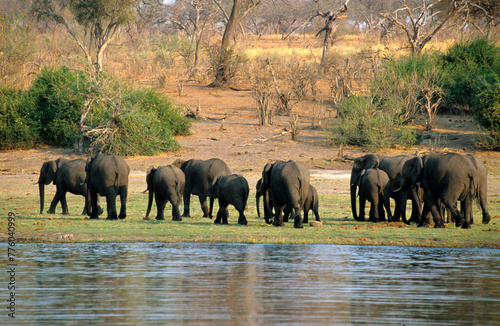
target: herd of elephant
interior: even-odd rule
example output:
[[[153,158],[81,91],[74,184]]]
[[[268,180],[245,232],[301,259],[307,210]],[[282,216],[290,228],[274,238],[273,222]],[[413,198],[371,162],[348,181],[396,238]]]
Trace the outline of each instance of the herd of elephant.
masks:
[[[350,182],[352,214],[356,221],[365,221],[365,202],[370,201],[369,221],[402,221],[406,223],[414,222],[421,226],[430,225],[432,217],[435,227],[444,227],[444,217],[446,209],[458,227],[469,228],[473,222],[472,211],[473,200],[477,198],[483,213],[483,223],[488,224],[491,218],[487,208],[487,171],[485,165],[472,155],[451,154],[431,154],[423,156],[384,156],[376,154],[367,154],[354,160]],[[171,165],[148,168],[146,175],[147,191],[149,195],[145,219],[149,218],[154,197],[157,209],[156,220],[164,220],[164,208],[169,201],[172,206],[172,220],[181,221],[183,217],[190,217],[190,195],[198,195],[204,217],[212,218],[214,199],[218,199],[219,207],[214,223],[228,224],[228,205],[233,205],[239,214],[238,223],[246,226],[247,220],[244,214],[249,194],[248,181],[241,175],[233,174],[225,162],[216,158],[206,160],[176,160]],[[107,219],[125,219],[130,168],[123,158],[110,154],[98,154],[92,158],[71,160],[64,158],[46,162],[42,166],[38,182],[40,195],[40,215],[44,209],[44,187],[53,182],[56,186],[56,193],[47,213],[54,214],[57,204],[61,202],[62,214],[69,214],[66,198],[68,192],[86,197],[83,213],[96,220],[103,212],[98,201],[98,195],[106,198]],[[308,223],[308,211],[313,210],[317,221],[320,221],[318,193],[310,183],[310,172],[303,163],[292,161],[277,161],[265,165],[256,186],[257,213],[260,218],[259,201],[263,197],[264,218],[267,223],[282,227],[291,214],[295,228],[302,228],[304,223]],[[410,219],[406,219],[406,203],[409,198],[412,203],[412,213]],[[119,194],[121,204],[120,211],[117,215],[116,199]],[[395,201],[394,214],[391,214],[390,197]],[[180,214],[181,197],[184,204],[184,212]],[[356,206],[356,199],[359,195],[359,215]],[[461,210],[457,206],[458,200],[461,204]],[[211,201],[208,208],[207,197]]]

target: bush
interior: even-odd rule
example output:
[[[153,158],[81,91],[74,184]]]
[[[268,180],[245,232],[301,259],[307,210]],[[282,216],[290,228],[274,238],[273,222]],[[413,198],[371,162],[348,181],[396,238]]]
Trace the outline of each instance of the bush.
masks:
[[[100,151],[114,153],[120,155],[152,155],[179,147],[173,136],[189,134],[190,123],[165,95],[150,89],[133,89],[103,75],[97,80],[90,80],[83,72],[75,73],[64,67],[53,70],[44,69],[36,79],[31,89],[24,93],[6,89],[0,91],[0,126],[1,149],[16,148],[30,148],[37,144],[48,144],[56,146],[69,147],[75,144],[79,150],[87,149],[92,152]]]
[[[500,79],[500,47],[492,41],[484,38],[469,40],[456,43],[447,50],[440,58],[440,63],[444,70],[446,81],[443,86],[446,97],[446,107],[471,107],[477,104],[477,96],[495,80]]]
[[[7,88],[0,88],[0,150],[13,149],[24,149],[31,148],[36,144],[38,136],[36,126],[33,125],[30,110],[32,110],[34,106],[29,101],[29,97],[25,96],[22,92]]]
[[[81,108],[84,104],[86,92],[88,92],[89,84],[83,73],[77,73],[73,72],[67,67],[63,67],[52,70],[45,69],[38,75],[27,95],[31,98],[35,107],[32,114],[32,121],[38,122],[37,130],[41,139],[45,144],[56,146],[68,147],[74,144],[78,130],[78,123],[80,119],[81,112]]]
[[[408,127],[401,124],[395,117],[392,111],[382,110],[367,98],[358,96],[352,96],[342,103],[343,108],[339,115],[339,117],[332,126],[332,143],[336,145],[349,145],[366,146],[373,149],[383,147],[388,147],[397,144],[408,146],[416,144],[418,139],[416,132]]]

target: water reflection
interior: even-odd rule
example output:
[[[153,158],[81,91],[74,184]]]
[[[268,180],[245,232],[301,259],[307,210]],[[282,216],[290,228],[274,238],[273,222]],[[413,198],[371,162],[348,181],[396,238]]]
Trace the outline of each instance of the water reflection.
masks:
[[[272,324],[301,325],[362,324],[405,325],[500,325],[500,250],[444,249],[320,245],[288,245],[204,244],[185,243],[173,244],[126,244],[27,244],[18,246],[17,301],[17,322],[30,325],[94,325],[164,325],[168,324],[237,325],[268,325]]]

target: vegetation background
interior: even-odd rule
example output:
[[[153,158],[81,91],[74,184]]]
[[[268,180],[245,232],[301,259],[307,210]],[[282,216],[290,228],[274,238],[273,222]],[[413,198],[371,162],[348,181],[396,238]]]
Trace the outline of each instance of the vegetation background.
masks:
[[[82,152],[109,151],[128,156],[139,155],[214,155],[236,163],[236,171],[251,174],[252,181],[268,159],[284,156],[302,160],[315,156],[310,165],[349,170],[349,157],[368,151],[403,149],[410,151],[444,150],[447,144],[441,144],[438,137],[428,137],[436,127],[437,113],[457,116],[480,128],[474,141],[465,143],[466,150],[498,148],[500,64],[498,43],[499,5],[497,1],[363,1],[311,1],[301,0],[273,1],[138,1],[128,0],[98,1],[0,0],[0,145],[4,150],[37,148],[43,152],[33,162],[37,167],[57,153],[70,153],[45,146],[61,146]],[[179,142],[186,144],[189,137],[205,137],[217,142],[228,128],[234,141],[243,144],[226,156],[222,150],[207,153],[189,149],[179,150]],[[250,125],[262,142],[278,144],[266,155],[242,147],[254,142],[242,125]],[[3,173],[36,173],[36,169],[13,166],[15,152],[4,152]],[[12,207],[16,191],[4,192],[5,207]],[[489,161],[490,179],[496,180],[497,163]],[[29,210],[23,213],[37,223],[50,217],[33,215]],[[346,214],[337,212],[328,218],[341,223]],[[307,153],[307,149],[294,153],[299,145],[324,154]],[[37,196],[25,193],[19,196],[30,203]],[[484,230],[475,225],[474,234],[499,227],[490,225]],[[331,145],[343,164],[337,167]],[[232,34],[227,31],[231,21],[236,23]],[[282,141],[288,133],[295,142]],[[497,237],[491,241],[483,239],[483,243],[499,243]],[[227,127],[235,120],[241,128]],[[135,171],[142,171],[148,168],[138,164]],[[34,205],[15,203],[19,207],[29,208]],[[135,216],[134,223],[148,223]],[[188,94],[203,89],[195,96]],[[456,122],[456,130],[464,127]]]

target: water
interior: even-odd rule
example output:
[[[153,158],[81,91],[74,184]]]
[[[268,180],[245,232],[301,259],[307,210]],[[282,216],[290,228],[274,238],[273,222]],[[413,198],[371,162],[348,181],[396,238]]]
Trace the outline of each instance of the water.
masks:
[[[17,244],[16,291],[16,320],[7,318],[8,310],[4,308],[0,320],[2,325],[335,325],[500,325],[500,250],[353,246],[319,245],[287,245],[207,244],[185,243],[170,244],[150,243],[125,243],[107,244]],[[8,280],[3,276],[5,285],[0,292],[5,300]],[[0,249],[7,253],[7,244],[1,244]]]

